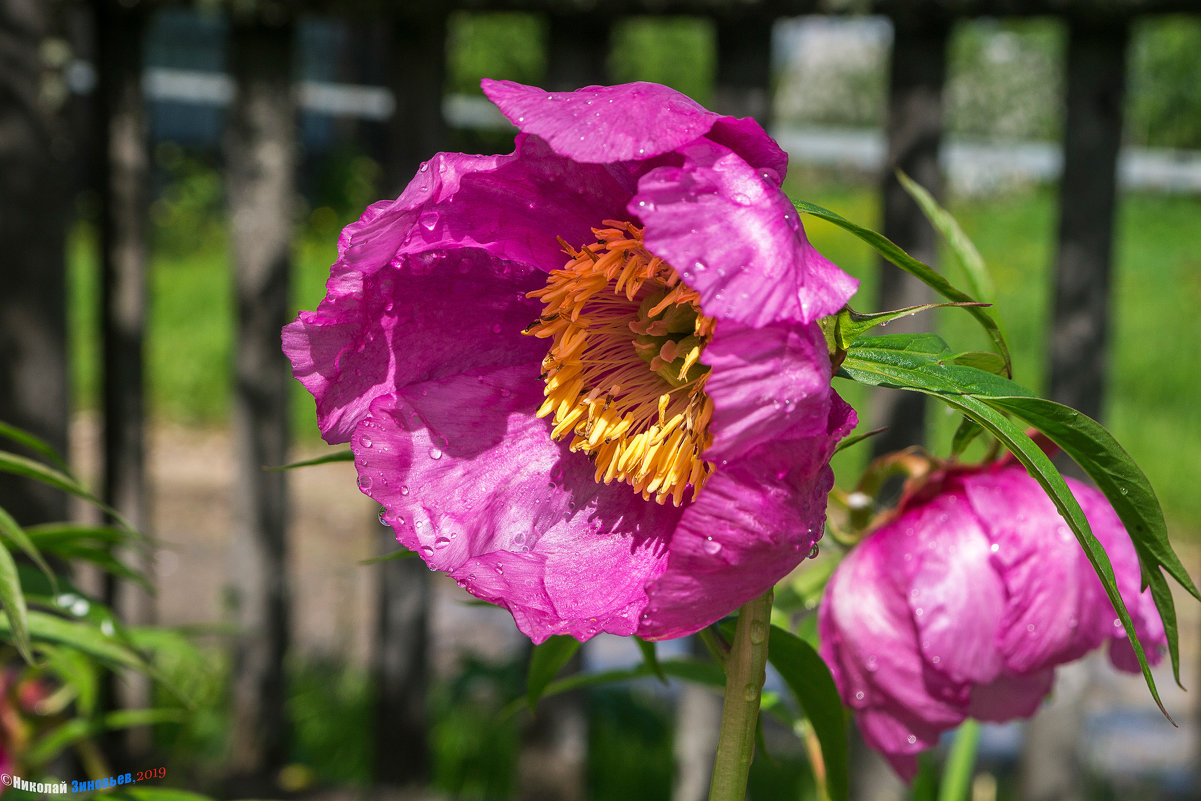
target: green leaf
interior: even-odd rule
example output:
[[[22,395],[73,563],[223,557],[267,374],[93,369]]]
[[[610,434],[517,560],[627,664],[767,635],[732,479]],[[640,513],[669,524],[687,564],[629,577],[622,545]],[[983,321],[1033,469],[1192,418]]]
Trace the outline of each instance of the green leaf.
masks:
[[[5,472],[32,479],[64,491],[81,498],[96,506],[124,526],[133,529],[127,520],[114,509],[90,493],[70,475],[23,456],[7,451],[0,451],[0,472]]]
[[[988,300],[995,297],[995,289],[991,277],[979,252],[954,218],[921,186],[908,177],[903,171],[897,170],[897,176],[902,186],[913,197],[927,218],[944,239],[964,271],[967,280],[972,293],[977,297]]]
[[[0,438],[5,438],[22,445],[37,453],[65,474],[70,474],[70,470],[65,462],[55,449],[43,440],[23,430],[6,423],[0,421]]]
[[[263,469],[271,471],[281,471],[336,462],[352,462],[355,456],[351,450],[347,449],[345,450],[336,452],[280,466],[270,466]]]
[[[831,801],[846,801],[849,797],[847,739],[844,709],[834,681],[826,664],[810,645],[784,629],[772,625],[769,636],[768,658],[793,693],[811,725],[820,745],[826,772],[827,794]]]
[[[57,616],[35,610],[29,610],[27,614],[28,629],[32,640],[37,641],[41,640],[72,647],[112,665],[144,670],[146,665],[139,655],[90,624],[71,621]],[[11,628],[6,619],[0,619],[0,634],[11,634]]]
[[[1150,692],[1165,716],[1171,719],[1163,705],[1131,617],[1118,591],[1111,564],[1104,550],[1093,534],[1078,503],[1049,457],[1016,425],[986,401],[1009,396],[1030,397],[1022,388],[1005,379],[973,368],[944,364],[928,335],[897,338],[885,348],[869,347],[882,337],[861,339],[847,356],[839,372],[863,382],[919,391],[937,398],[966,415],[992,434],[1009,450],[1043,488],[1073,532],[1098,575],[1131,642]],[[1170,650],[1176,647],[1173,632],[1168,634]],[[1004,392],[1007,386],[1020,391]],[[1165,620],[1165,633],[1170,620]]]
[[[60,678],[63,685],[74,690],[78,713],[85,717],[90,717],[96,707],[99,686],[98,669],[95,663],[85,655],[71,648],[47,645],[41,645],[40,650],[44,660],[45,671]]]
[[[953,457],[958,457],[963,453],[973,440],[977,438],[983,431],[979,424],[967,417],[963,417],[960,424],[954,433],[951,446],[951,453]]]
[[[1151,587],[1152,596],[1164,624],[1175,680],[1180,682],[1176,612],[1169,585],[1160,569],[1164,570],[1195,598],[1201,601],[1201,595],[1171,546],[1161,508],[1150,482],[1131,457],[1101,424],[1074,409],[1045,399],[1021,397],[986,398],[990,406],[1007,411],[1045,434],[1085,471],[1110,502],[1133,541],[1140,563],[1143,587]]]
[[[651,641],[647,641],[635,636],[634,639],[638,646],[643,656],[644,663],[651,671],[654,675],[658,677],[663,684],[668,684],[668,680],[660,665],[657,654],[656,643]]]
[[[33,658],[27,617],[28,613],[15,562],[7,547],[0,546],[0,602],[3,606],[15,646],[27,663],[33,664]]]
[[[358,561],[360,565],[370,565],[398,559],[406,559],[416,557],[416,553],[404,548],[378,556]]]
[[[871,437],[882,433],[887,430],[887,427],[881,427],[866,432],[846,437],[839,442],[834,451],[835,455],[840,452]]]
[[[66,748],[108,730],[130,728],[165,723],[179,723],[184,719],[184,711],[177,709],[130,709],[111,712],[99,718],[74,718],[53,729],[30,745],[23,758],[34,764],[44,763],[52,759]]]
[[[71,523],[49,523],[30,526],[26,528],[26,532],[33,543],[42,550],[53,553],[62,545],[73,545],[80,542],[110,545],[126,543],[135,540],[142,539],[143,535],[131,530],[107,526],[93,526]]]
[[[834,348],[845,350],[858,338],[876,326],[883,326],[892,321],[904,317],[910,317],[919,312],[937,308],[984,306],[989,304],[975,303],[934,303],[907,307],[890,311],[870,313],[860,313],[846,307],[836,314],[818,320],[833,353]]]
[[[850,232],[871,246],[887,260],[918,278],[944,297],[957,303],[978,304],[978,300],[954,287],[936,271],[911,256],[881,234],[854,224],[837,214],[814,204],[802,201],[792,201],[799,212],[807,213],[828,221]],[[965,308],[983,327],[1007,366],[1006,375],[1012,375],[1010,352],[998,325],[986,308],[976,305],[972,305]]]
[[[0,507],[0,536],[17,546],[24,553],[38,566],[51,582],[55,582],[55,576],[29,535],[6,510]]]
[[[956,364],[971,367],[1002,376],[1004,375],[1005,365],[1000,356],[996,353],[984,351],[969,351],[957,355],[952,358]]]
[[[533,648],[527,675],[527,701],[531,709],[535,706],[549,684],[580,648],[580,642],[573,637],[565,635],[555,635]]]

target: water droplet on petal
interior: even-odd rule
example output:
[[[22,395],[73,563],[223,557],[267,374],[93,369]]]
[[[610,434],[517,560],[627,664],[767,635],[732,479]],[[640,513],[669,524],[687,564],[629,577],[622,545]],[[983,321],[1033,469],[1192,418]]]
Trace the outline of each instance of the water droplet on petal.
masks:
[[[400,489],[402,495],[408,495],[409,493],[409,489],[407,485],[402,485]]]
[[[426,556],[431,556],[435,550],[430,546],[426,545],[421,547],[421,553]]]
[[[714,541],[712,537],[707,537],[703,545],[703,550],[710,555],[715,555],[721,551],[722,547],[721,543]]]
[[[419,221],[422,227],[431,232],[437,225],[439,218],[438,212],[428,211],[421,215]]]
[[[819,554],[819,545],[813,545],[808,554],[809,559],[816,558]]]
[[[359,489],[365,492],[370,490],[373,483],[371,475],[361,475],[358,480]]]
[[[437,448],[431,448],[429,452],[430,459],[439,460],[442,456],[442,451]]]
[[[429,169],[429,163],[427,162],[423,162],[420,167],[420,172],[427,172]]]
[[[363,435],[360,439],[360,445],[364,448],[371,448],[373,444],[372,440],[369,436]]]
[[[435,539],[434,544],[435,548],[440,549],[447,547],[450,543],[450,539],[443,536]]]
[[[908,744],[915,744],[917,740],[916,736],[910,733],[906,739]]]

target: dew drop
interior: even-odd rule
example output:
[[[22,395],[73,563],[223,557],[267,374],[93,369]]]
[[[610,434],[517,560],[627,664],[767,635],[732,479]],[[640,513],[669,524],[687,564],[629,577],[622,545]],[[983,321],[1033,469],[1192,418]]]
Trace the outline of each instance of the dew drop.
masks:
[[[382,526],[387,526],[388,524],[385,518],[386,510],[381,507],[377,515],[377,519]],[[398,522],[403,524],[403,519],[399,519]]]
[[[917,740],[916,736],[910,733],[906,739],[909,744],[915,744]]]
[[[429,169],[429,163],[427,162],[423,162],[420,167],[420,172],[427,172]]]
[[[438,549],[442,549],[446,547],[450,544],[450,539],[443,536],[435,539],[434,543],[434,547]]]
[[[811,548],[807,556],[812,559],[817,557],[819,554],[819,546],[815,544]]]
[[[703,550],[710,555],[715,555],[721,551],[722,547],[721,543],[714,541],[711,536],[707,537],[703,545]]]
[[[107,618],[101,622],[100,629],[103,634],[108,637],[114,636],[115,632],[115,627],[112,619]]]
[[[694,270],[699,273],[699,272],[703,272],[708,269],[708,265],[704,261],[698,260],[694,263]]]
[[[1129,492],[1128,488],[1122,487],[1121,489],[1120,487],[1120,492],[1123,496],[1128,495],[1128,491]]]
[[[920,607],[919,607],[914,610],[914,612],[915,616],[920,617],[924,615],[924,609]]]
[[[998,543],[994,543],[990,545],[990,552],[995,553],[999,552],[999,547],[1000,547]]]
[[[430,459],[439,460],[442,456],[442,451],[437,448],[431,448],[429,452]]]
[[[751,643],[758,645],[766,641],[767,635],[767,627],[762,621],[752,621],[750,629],[749,636]]]
[[[70,613],[78,617],[82,617],[86,615],[91,607],[87,599],[79,598],[70,606]]]
[[[791,230],[797,230],[800,225],[799,220],[795,214],[787,213],[784,216],[785,221]]]
[[[431,232],[437,225],[439,218],[438,212],[428,211],[421,215],[419,221],[422,227]]]
[[[855,692],[854,696],[855,700],[859,701],[863,701],[865,698],[865,693],[861,690]]]
[[[747,702],[751,702],[755,701],[759,694],[758,688],[752,684],[747,684],[744,688],[744,698]]]
[[[409,489],[407,485],[402,485],[400,489],[402,495],[408,495],[409,493]]]
[[[358,480],[359,489],[365,492],[370,490],[373,484],[372,477],[368,475],[361,475]]]
[[[365,435],[360,438],[360,445],[364,448],[371,448],[373,444],[372,439],[368,436]]]
[[[1032,622],[1031,624],[1027,624],[1026,629],[1027,633],[1034,633],[1036,629],[1036,627]]]

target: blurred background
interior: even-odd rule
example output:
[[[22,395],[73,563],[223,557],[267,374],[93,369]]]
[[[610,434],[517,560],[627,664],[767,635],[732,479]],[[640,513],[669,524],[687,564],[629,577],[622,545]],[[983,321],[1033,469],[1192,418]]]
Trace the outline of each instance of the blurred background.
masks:
[[[1174,543],[1194,577],[1201,566],[1201,412],[1196,354],[1201,350],[1201,18],[1193,0],[952,0],[831,2],[808,0],[468,0],[440,3],[0,0],[0,420],[33,432],[60,450],[93,490],[154,538],[155,548],[133,555],[155,592],[81,572],[75,578],[126,620],[183,631],[199,646],[182,721],[107,739],[115,770],[167,765],[169,785],[219,796],[489,799],[703,799],[719,704],[710,691],[643,680],[566,694],[529,711],[520,706],[530,650],[506,612],[477,605],[417,560],[368,561],[397,549],[346,462],[271,473],[260,468],[323,455],[310,395],[289,378],[278,329],[322,298],[339,231],[375,199],[395,196],[434,151],[510,152],[514,131],[480,93],[483,76],[559,89],[640,79],[665,83],[724,113],[758,118],[791,154],[787,192],[881,231],[962,286],[963,277],[892,174],[901,166],[955,214],[991,269],[998,311],[1013,350],[1017,381],[1102,419],[1141,465],[1160,494]],[[1181,799],[1201,797],[1199,706],[1160,668],[1157,681],[1179,730],[1162,718],[1142,683],[1093,658],[1062,671],[1053,700],[1031,723],[985,727],[972,799]],[[888,423],[890,434],[839,455],[839,484],[850,487],[872,452],[922,440],[945,456],[957,421],[939,409],[867,394],[839,382],[868,428]],[[818,249],[864,282],[857,310],[895,308],[927,299],[847,233],[814,219],[806,227]],[[803,739],[772,722],[752,774],[752,799],[816,798]],[[97,515],[91,507],[2,474],[0,505],[24,525]],[[879,761],[857,747],[852,779],[856,799],[908,797]],[[638,664],[634,643],[600,636],[567,669],[588,673]],[[948,310],[916,319],[962,350],[988,346],[967,315]],[[1184,684],[1201,682],[1201,613],[1180,597]],[[142,703],[152,691],[128,676],[112,691],[111,706]],[[688,658],[693,646],[674,642],[660,652]]]

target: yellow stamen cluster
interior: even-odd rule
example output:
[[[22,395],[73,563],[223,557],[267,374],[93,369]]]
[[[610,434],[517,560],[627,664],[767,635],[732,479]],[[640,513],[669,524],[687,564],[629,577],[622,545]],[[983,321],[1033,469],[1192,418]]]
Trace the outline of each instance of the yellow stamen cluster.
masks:
[[[543,314],[525,333],[553,340],[544,362],[545,398],[537,416],[554,415],[552,436],[559,440],[571,434],[570,450],[586,452],[596,463],[596,481],[628,483],[646,499],[663,503],[670,497],[677,507],[690,486],[695,497],[714,470],[700,455],[712,441],[708,428],[714,410],[704,388],[710,369],[698,361],[713,332],[714,320],[701,314],[699,294],[682,283],[675,269],[644,249],[641,229],[629,223],[606,220],[604,229],[593,229],[598,241],[576,250],[560,239],[570,259],[562,269],[551,272],[546,287],[528,294],[546,304]]]

